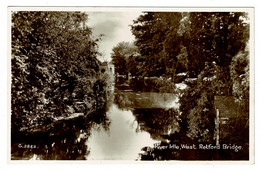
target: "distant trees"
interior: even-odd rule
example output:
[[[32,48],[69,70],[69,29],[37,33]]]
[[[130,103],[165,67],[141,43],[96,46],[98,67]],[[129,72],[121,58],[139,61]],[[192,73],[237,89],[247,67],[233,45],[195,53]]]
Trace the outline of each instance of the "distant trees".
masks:
[[[180,110],[182,114],[182,127],[186,129],[188,135],[192,138],[207,142],[213,139],[215,110],[214,112],[214,95],[224,95],[228,96],[233,95],[241,102],[241,98],[249,99],[249,55],[246,46],[249,39],[249,26],[247,13],[237,12],[145,12],[132,24],[132,32],[136,38],[136,45],[140,53],[139,66],[143,66],[140,71],[143,76],[157,76],[172,77],[172,81],[175,82],[176,74],[184,71],[190,78],[195,78],[198,80],[188,83],[190,85],[183,93],[180,100],[181,105]]]
[[[120,42],[112,49],[112,53],[111,55],[112,61],[115,66],[115,72],[116,72],[122,75],[125,74],[127,74],[129,71],[132,75],[134,74],[135,76],[136,68],[136,58],[139,54],[138,53],[137,47],[132,43],[126,42]]]
[[[80,12],[12,12],[12,84],[11,88],[12,96],[12,128],[16,130],[22,127],[26,127],[51,122],[55,117],[67,115],[73,111],[74,99],[78,99],[78,101],[83,101],[90,106],[94,103],[93,98],[94,96],[93,87],[99,78],[99,63],[96,57],[98,53],[97,48],[97,40],[91,39],[91,30],[86,24],[88,15]]]

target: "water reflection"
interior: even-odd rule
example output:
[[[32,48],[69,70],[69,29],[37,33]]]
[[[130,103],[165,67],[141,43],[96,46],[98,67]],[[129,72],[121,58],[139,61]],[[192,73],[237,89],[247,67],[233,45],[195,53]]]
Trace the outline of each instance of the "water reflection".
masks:
[[[120,109],[124,109],[143,108],[157,108],[168,109],[173,108],[177,109],[179,107],[178,104],[178,99],[175,94],[169,93],[147,92],[136,92],[122,91],[118,90],[114,93],[115,95],[114,102]]]
[[[87,159],[90,151],[88,147],[85,143],[91,134],[91,130],[104,130],[108,131],[110,122],[106,115],[105,108],[85,117],[84,116],[69,120],[64,120],[55,124],[51,129],[45,132],[41,132],[30,134],[23,135],[23,134],[12,137],[12,147],[11,156],[12,160],[27,159],[53,160],[83,160]]]
[[[139,128],[140,131],[144,131],[149,132],[149,133],[153,139],[158,139],[163,141],[165,140],[162,136],[172,134],[179,131],[180,127],[179,126],[179,116],[178,112],[174,109],[151,108],[145,109],[141,108],[136,108],[133,113],[135,117],[135,118],[138,122]]]
[[[137,159],[139,153],[144,146],[151,146],[157,142],[150,137],[149,133],[142,131],[143,132],[137,131],[138,127],[138,123],[133,115],[132,110],[120,110],[114,103],[111,107],[107,114],[111,120],[110,131],[108,132],[102,132],[94,131],[87,142],[87,144],[90,149],[90,154],[88,159],[93,159],[102,160],[106,159],[113,160],[133,160]]]
[[[113,90],[113,95],[109,97],[109,101],[104,106],[94,113],[69,120],[64,120],[54,124],[49,130],[31,134],[12,136],[12,159],[30,159],[55,160],[126,160],[147,159],[147,156],[158,156],[157,153],[153,153],[154,144],[163,143],[169,143],[169,136],[180,132],[178,105],[178,99],[174,94],[168,93],[159,93],[149,89],[144,86],[141,88],[135,85],[131,86],[132,83],[123,82],[117,85]],[[26,145],[33,145],[33,148],[27,148]]]
[[[157,143],[168,140],[163,136],[172,134],[179,131],[179,115],[177,110],[176,97],[175,95],[168,93],[146,92],[139,92],[120,90],[117,89],[114,94],[114,104],[108,109],[107,115],[111,121],[109,132],[99,131],[92,131],[90,138],[85,142],[90,149],[90,153],[88,159],[97,160],[102,160],[106,159],[113,160],[133,160],[138,159],[141,151],[145,147],[152,148]],[[169,108],[170,105],[173,108]]]

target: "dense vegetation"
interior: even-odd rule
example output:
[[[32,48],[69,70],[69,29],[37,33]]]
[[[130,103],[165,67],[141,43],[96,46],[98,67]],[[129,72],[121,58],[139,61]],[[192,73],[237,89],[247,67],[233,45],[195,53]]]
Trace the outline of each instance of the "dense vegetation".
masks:
[[[79,12],[12,12],[12,84],[11,88],[12,102],[12,131],[17,131],[23,128],[31,128],[38,125],[47,124],[58,118],[68,116],[75,112],[80,112],[89,113],[94,110],[105,104],[106,99],[106,78],[104,74],[100,74],[99,69],[99,62],[96,58],[98,54],[97,47],[97,40],[93,40],[91,30],[87,25],[87,14]],[[79,109],[78,102],[84,107]]]
[[[112,57],[112,63],[116,66],[115,68],[115,72],[122,75],[125,74],[127,74],[129,72],[133,75],[137,75],[136,71],[135,61],[135,57],[139,55],[137,47],[132,43],[126,42],[119,42],[112,50],[111,59]]]
[[[175,92],[173,85],[182,81],[189,86],[181,93],[179,102],[180,104],[179,112],[181,118],[180,125],[180,132],[171,134],[167,138],[170,143],[160,142],[161,146],[175,143],[189,143],[193,144],[200,143],[214,143],[215,139],[215,124],[214,120],[216,115],[214,105],[214,96],[233,96],[243,112],[249,113],[249,49],[248,45],[249,37],[249,20],[246,13],[232,12],[192,12],[188,13],[156,12],[145,12],[132,24],[132,32],[136,38],[135,44],[138,48],[139,54],[138,58],[134,59],[138,74],[147,77],[155,77],[155,81],[151,83],[165,82],[168,86],[165,87],[164,84],[157,84],[159,89],[163,89],[163,92]],[[200,151],[188,150],[189,157],[184,151],[180,153],[173,150],[159,150],[155,148],[146,147],[142,150],[146,152],[140,156],[143,160],[184,159],[204,159],[217,158],[213,150],[210,156]],[[243,136],[235,134],[229,138],[228,142],[243,143],[244,151],[239,154],[234,154],[229,158],[238,159],[248,159],[248,137],[249,131],[244,122],[237,122],[236,129],[243,126]],[[178,79],[181,74],[185,76],[183,80]],[[222,156],[227,156],[232,154],[226,154]],[[181,141],[176,142],[176,138]]]
[[[215,114],[214,97],[219,96],[233,96],[241,109],[249,113],[249,38],[249,20],[246,13],[230,12],[144,12],[131,26],[132,32],[136,39],[134,43],[120,42],[112,50],[111,58],[115,66],[115,72],[121,75],[126,75],[130,72],[133,77],[132,82],[136,82],[135,87],[141,91],[147,87],[157,88],[158,92],[176,93],[179,98],[180,107],[165,110],[160,108],[146,109],[141,107],[133,109],[134,116],[140,125],[140,131],[147,131],[154,137],[160,137],[160,146],[178,143],[189,143],[193,144],[204,143],[215,143]],[[27,129],[32,130],[38,126],[45,125],[79,112],[86,116],[63,122],[58,122],[57,127],[64,131],[49,129],[56,134],[43,133],[43,138],[53,134],[53,141],[61,146],[55,150],[55,155],[45,157],[56,159],[62,156],[66,159],[81,159],[87,157],[83,154],[90,153],[84,143],[89,135],[92,128],[100,124],[107,130],[109,129],[109,120],[106,115],[106,106],[110,97],[107,90],[109,82],[109,76],[105,73],[100,72],[99,66],[97,44],[100,39],[93,40],[91,29],[87,25],[88,14],[78,12],[30,12],[12,12],[12,54],[11,58],[12,76],[11,94],[12,124],[12,136],[23,137],[15,132]],[[210,153],[201,151],[185,152],[144,147],[141,158],[146,160],[199,159],[208,159],[216,157]],[[137,98],[125,93],[116,93],[114,100],[120,109],[130,108],[138,102]],[[238,118],[235,130],[236,137],[230,137],[229,142],[234,138],[239,143],[248,143],[248,128],[243,127],[243,138],[237,130],[241,126]],[[176,91],[176,83],[185,83],[188,88]],[[49,143],[48,148],[37,152],[44,156],[53,146]],[[245,150],[238,159],[247,159],[248,151],[244,145]],[[87,131],[81,141],[77,143],[77,138],[83,130]],[[68,137],[72,139],[67,143],[72,145],[72,149],[66,143]],[[63,156],[65,151],[69,151],[68,156]],[[62,143],[54,136],[61,137]],[[159,104],[165,102],[157,98]],[[122,87],[129,84],[118,84]],[[74,121],[78,125],[79,129],[74,125]]]
[[[249,90],[249,54],[247,45],[249,40],[249,25],[246,13],[232,12],[182,12],[144,12],[132,25],[132,32],[136,39],[135,44],[138,50],[131,54],[126,55],[122,54],[120,59],[124,59],[124,72],[129,72],[134,76],[149,77],[153,77],[155,80],[148,80],[154,85],[159,85],[158,89],[164,92],[175,92],[174,88],[174,84],[185,80],[185,83],[189,86],[182,93],[180,100],[180,110],[182,118],[182,126],[188,136],[202,142],[212,142],[214,135],[214,119],[215,115],[214,104],[214,96],[234,96],[237,103],[244,107],[248,108]],[[182,81],[178,77],[181,73],[185,76]],[[113,61],[116,61],[117,56],[112,55]],[[122,44],[118,44],[114,51],[119,48]],[[127,64],[134,67],[125,67]],[[118,64],[114,62],[116,69]],[[132,71],[128,68],[134,68]]]

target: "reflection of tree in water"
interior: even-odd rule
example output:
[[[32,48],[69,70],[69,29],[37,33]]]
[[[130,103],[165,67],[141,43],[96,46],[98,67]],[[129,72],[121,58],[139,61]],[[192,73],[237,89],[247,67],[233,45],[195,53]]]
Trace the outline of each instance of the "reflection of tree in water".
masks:
[[[152,108],[148,109],[136,108],[132,111],[135,117],[138,122],[139,128],[138,128],[140,131],[144,131],[149,132],[152,138],[155,139],[162,139],[163,137],[161,136],[166,135],[179,131],[178,115],[178,111],[174,109],[170,109]]]
[[[170,147],[175,144],[178,145],[184,144],[191,145],[195,144],[196,146],[198,143],[186,136],[186,131],[180,127],[184,124],[179,118],[179,111],[175,109],[168,109],[154,108],[152,109],[134,109],[133,113],[135,117],[138,122],[139,128],[141,131],[145,131],[149,132],[152,138],[161,141],[157,144],[153,144],[159,146],[149,147],[147,146],[142,148],[142,152],[139,154],[140,160],[197,160],[199,155],[199,151],[191,150],[178,150]],[[157,148],[159,147],[168,147],[166,148]],[[203,153],[201,157],[203,159]]]
[[[115,93],[114,99],[114,103],[117,104],[118,108],[122,110],[125,110],[130,109],[130,108],[133,104],[133,102],[129,97],[128,93],[126,92],[123,93],[119,91]]]
[[[147,92],[130,92],[116,91],[115,93],[114,102],[118,107],[119,109],[123,110],[127,110],[135,108],[168,108],[177,107],[176,100],[176,95],[171,93],[167,93]]]
[[[85,142],[89,139],[88,138],[91,134],[91,129],[96,129],[100,130],[102,126],[107,132],[109,129],[110,122],[106,115],[106,109],[104,108],[96,112],[89,115],[85,117],[81,117],[70,120],[66,120],[59,122],[52,128],[47,132],[35,133],[35,134],[18,137],[16,139],[12,139],[12,159],[29,159],[36,155],[38,159],[47,160],[85,160],[90,152]],[[23,146],[27,144],[36,145],[37,148],[27,149],[29,148],[19,148],[19,146]]]

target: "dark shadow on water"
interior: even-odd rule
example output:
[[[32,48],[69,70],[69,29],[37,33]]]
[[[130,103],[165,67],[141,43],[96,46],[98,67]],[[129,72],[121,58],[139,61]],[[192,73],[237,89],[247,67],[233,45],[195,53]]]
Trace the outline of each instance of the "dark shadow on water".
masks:
[[[86,117],[82,116],[74,119],[61,121],[56,124],[51,129],[46,132],[42,131],[37,133],[18,134],[12,134],[11,160],[27,160],[36,157],[33,159],[50,160],[86,160],[88,155],[90,152],[87,145],[85,143],[91,134],[91,129],[99,129],[102,127],[108,131],[110,122],[106,115],[105,108],[91,114]]]

